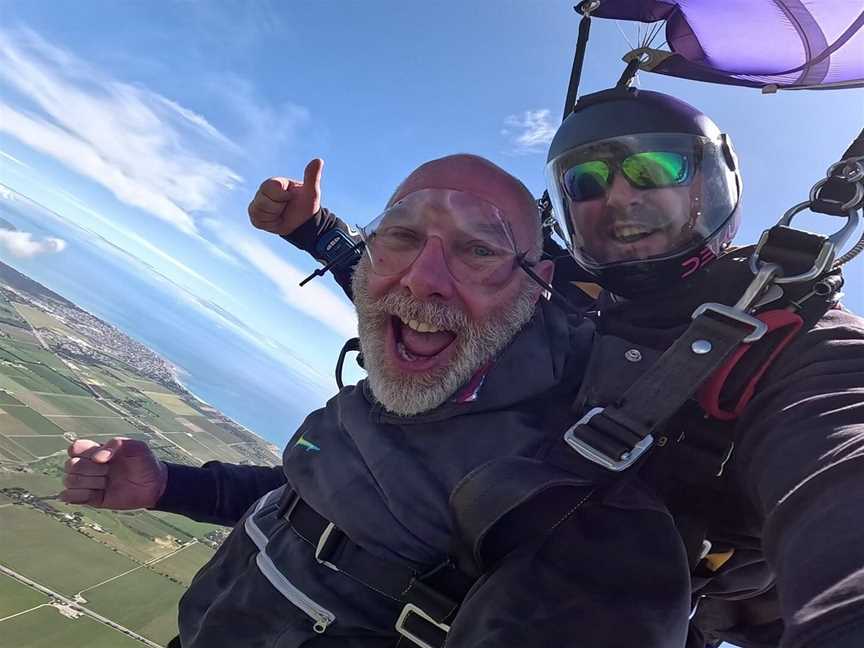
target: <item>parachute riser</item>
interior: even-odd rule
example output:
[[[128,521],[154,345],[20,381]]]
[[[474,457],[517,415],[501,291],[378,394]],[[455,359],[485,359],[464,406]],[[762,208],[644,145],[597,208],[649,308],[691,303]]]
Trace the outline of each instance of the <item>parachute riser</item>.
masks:
[[[573,8],[583,16],[580,22],[576,48],[563,112],[562,120],[566,118],[574,109],[576,103],[590,33],[591,13],[601,5],[600,0],[585,0]]]

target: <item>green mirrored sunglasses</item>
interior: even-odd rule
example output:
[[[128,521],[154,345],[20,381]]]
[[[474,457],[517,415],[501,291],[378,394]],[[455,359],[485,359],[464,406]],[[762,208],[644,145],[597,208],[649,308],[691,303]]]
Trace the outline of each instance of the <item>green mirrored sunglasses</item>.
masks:
[[[691,173],[689,157],[683,153],[654,151],[634,153],[621,160],[601,159],[588,161],[575,165],[567,170],[563,176],[564,189],[570,199],[576,202],[592,200],[602,197],[612,183],[616,168],[633,187],[640,189],[655,189],[686,184],[689,180]]]

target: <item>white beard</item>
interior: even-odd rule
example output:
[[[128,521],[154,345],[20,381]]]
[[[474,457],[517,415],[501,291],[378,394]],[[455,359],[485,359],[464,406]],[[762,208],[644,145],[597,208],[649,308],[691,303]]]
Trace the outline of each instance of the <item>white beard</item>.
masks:
[[[354,302],[357,312],[360,343],[369,385],[376,400],[388,411],[401,416],[410,416],[429,411],[439,406],[452,396],[486,363],[502,350],[533,316],[537,299],[537,289],[526,281],[514,301],[492,314],[483,322],[471,322],[461,310],[440,303],[419,301],[405,293],[389,293],[377,300],[370,299],[367,288],[370,266],[368,258],[362,257],[356,268],[352,280]],[[457,337],[452,343],[457,345],[451,361],[447,365],[435,368],[424,374],[406,374],[395,371],[385,363],[387,331],[392,315],[407,321],[411,319],[429,323],[441,329],[454,332]]]

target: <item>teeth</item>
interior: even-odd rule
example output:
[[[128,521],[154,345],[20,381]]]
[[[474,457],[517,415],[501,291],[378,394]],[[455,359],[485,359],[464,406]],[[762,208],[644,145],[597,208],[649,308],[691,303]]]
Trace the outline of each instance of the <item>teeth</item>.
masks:
[[[407,326],[413,330],[423,333],[430,333],[439,332],[441,329],[430,324],[411,319],[412,320],[405,321],[403,318],[402,322]]]
[[[615,232],[617,236],[623,237],[627,237],[636,236],[647,234],[650,230],[641,227],[633,226],[621,226],[615,228]]]

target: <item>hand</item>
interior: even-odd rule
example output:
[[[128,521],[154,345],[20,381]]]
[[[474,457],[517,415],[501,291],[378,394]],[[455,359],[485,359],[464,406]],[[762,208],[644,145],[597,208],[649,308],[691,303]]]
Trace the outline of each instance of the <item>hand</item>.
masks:
[[[103,444],[88,440],[77,440],[68,447],[69,458],[65,465],[64,490],[59,497],[63,502],[116,510],[127,510],[153,507],[164,492],[167,482],[167,467],[153,453],[145,442],[127,438],[115,437]]]
[[[276,177],[266,180],[259,188],[248,208],[249,217],[253,226],[262,230],[281,235],[288,235],[319,212],[321,201],[321,193],[320,184],[324,161],[316,158],[309,162],[304,171],[304,178],[302,182],[286,178]]]

